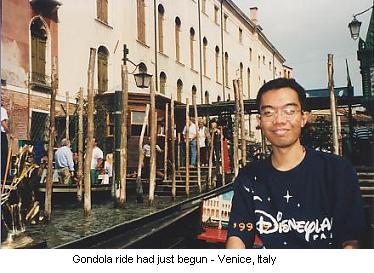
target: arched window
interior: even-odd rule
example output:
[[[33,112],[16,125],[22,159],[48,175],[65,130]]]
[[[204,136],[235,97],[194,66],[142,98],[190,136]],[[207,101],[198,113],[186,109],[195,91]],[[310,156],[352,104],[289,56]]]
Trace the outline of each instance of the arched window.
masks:
[[[205,91],[205,97],[204,95],[205,99],[205,103],[204,101],[205,104],[209,104],[209,92],[207,91]]]
[[[159,52],[163,53],[164,51],[164,26],[163,28],[164,15],[165,11],[163,6],[160,3],[158,6],[158,40]]]
[[[247,95],[249,99],[250,97],[251,89],[251,85],[250,83],[251,79],[251,75],[250,68],[248,68],[247,71]]]
[[[203,75],[207,76],[207,50],[208,42],[205,36],[203,39]]]
[[[192,69],[194,69],[194,50],[195,36],[195,32],[193,28],[190,28],[190,64]]]
[[[195,85],[193,85],[192,88],[192,95],[193,97],[196,96],[197,92],[197,89]]]
[[[107,91],[108,91],[108,61],[109,53],[107,49],[103,46],[100,46],[98,50],[98,93],[101,94]]]
[[[240,76],[239,74],[240,78],[240,79],[243,86],[243,63],[240,63],[239,72],[240,70]]]
[[[144,43],[146,43],[145,30],[146,29],[145,22],[145,0],[137,0],[137,18],[138,36],[138,40]]]
[[[219,51],[220,51],[218,46],[216,46],[215,49],[215,78],[216,82],[219,82]]]
[[[160,75],[160,92],[161,94],[165,94],[166,84],[166,74],[163,72],[161,72]]]
[[[41,83],[46,84],[46,57],[47,35],[46,28],[40,18],[36,18],[31,24],[30,30],[31,32],[31,78],[33,82]]]
[[[98,0],[96,1],[97,5],[97,19],[105,23],[108,23],[108,0]]]
[[[177,84],[177,100],[178,102],[182,102],[182,98],[183,84],[182,80],[178,79]]]
[[[225,72],[225,84],[227,88],[229,86],[229,82],[227,81],[229,81],[228,74],[229,74],[228,69],[228,65],[229,59],[228,54],[229,53],[225,52],[225,58],[224,56],[225,60],[224,58],[225,62],[225,68],[224,66]]]
[[[175,51],[176,57],[176,59],[179,63],[180,61],[180,39],[181,25],[181,21],[179,17],[176,17],[175,20],[175,45],[176,53]]]
[[[217,96],[217,102],[220,102],[221,101],[221,97],[219,96]]]

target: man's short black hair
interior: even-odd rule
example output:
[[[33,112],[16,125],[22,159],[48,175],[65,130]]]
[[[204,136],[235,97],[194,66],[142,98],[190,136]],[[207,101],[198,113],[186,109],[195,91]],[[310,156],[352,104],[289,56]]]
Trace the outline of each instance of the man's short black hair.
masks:
[[[259,90],[258,95],[257,93],[256,103],[259,111],[260,109],[262,95],[271,90],[277,90],[283,88],[290,88],[296,92],[298,96],[301,106],[301,110],[304,111],[308,111],[308,109],[306,101],[306,93],[304,88],[298,83],[297,83],[295,79],[282,78],[279,78],[275,79],[265,83]]]

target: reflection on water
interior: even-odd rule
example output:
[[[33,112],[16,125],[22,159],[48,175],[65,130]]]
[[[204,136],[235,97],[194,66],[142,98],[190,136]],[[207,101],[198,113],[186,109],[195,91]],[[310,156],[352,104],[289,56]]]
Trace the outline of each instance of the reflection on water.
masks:
[[[149,207],[146,201],[142,204],[138,204],[135,199],[128,200],[124,209],[114,208],[113,202],[109,201],[92,205],[92,213],[90,217],[84,217],[82,205],[76,204],[72,204],[62,207],[54,207],[52,211],[52,221],[47,224],[41,224],[33,226],[27,226],[25,232],[22,237],[29,237],[33,239],[32,245],[36,245],[41,243],[46,242],[48,248],[52,248],[67,242],[86,236],[93,234],[118,224],[147,215],[182,201],[184,199],[178,199],[174,202],[169,198],[156,198],[153,207]],[[15,238],[13,247],[17,247],[17,242]]]

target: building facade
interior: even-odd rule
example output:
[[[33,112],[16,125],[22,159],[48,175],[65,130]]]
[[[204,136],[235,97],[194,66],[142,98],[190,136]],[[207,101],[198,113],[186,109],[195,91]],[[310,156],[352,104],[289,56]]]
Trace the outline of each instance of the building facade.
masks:
[[[121,68],[124,43],[129,49],[128,58],[138,65],[137,71],[146,71],[154,76],[157,94],[185,103],[187,98],[191,101],[192,94],[196,94],[197,103],[209,103],[234,99],[233,79],[242,79],[244,99],[255,98],[258,90],[263,83],[277,77],[292,77],[292,69],[284,64],[285,59],[265,36],[257,19],[257,8],[248,9],[248,15],[239,9],[232,0],[182,0],[178,1],[164,0],[89,0],[81,1],[65,0],[60,3],[54,0],[3,0],[2,53],[2,83],[7,105],[13,96],[13,108],[27,109],[20,111],[19,120],[13,114],[13,126],[33,128],[32,114],[38,111],[45,114],[49,109],[50,78],[52,63],[55,56],[58,72],[59,82],[57,94],[58,105],[65,101],[65,92],[69,93],[70,103],[75,103],[75,97],[80,87],[87,88],[87,73],[90,47],[97,49],[94,89],[99,94],[121,90]],[[149,93],[149,90],[137,88],[134,79],[129,76],[129,92]],[[18,139],[28,139],[33,134],[21,133],[17,128]],[[136,68],[129,64],[129,72]]]

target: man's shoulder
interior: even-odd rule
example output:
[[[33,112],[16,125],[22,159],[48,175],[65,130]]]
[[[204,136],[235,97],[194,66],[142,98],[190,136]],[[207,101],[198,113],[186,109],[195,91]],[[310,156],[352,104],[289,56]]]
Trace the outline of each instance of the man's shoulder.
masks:
[[[310,157],[312,161],[318,162],[324,165],[325,166],[349,167],[353,168],[350,162],[346,159],[341,156],[331,153],[322,151],[318,151],[311,149],[307,151],[312,155]]]

